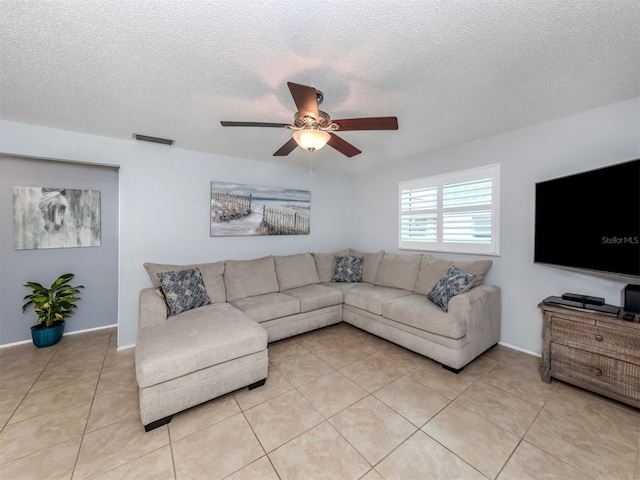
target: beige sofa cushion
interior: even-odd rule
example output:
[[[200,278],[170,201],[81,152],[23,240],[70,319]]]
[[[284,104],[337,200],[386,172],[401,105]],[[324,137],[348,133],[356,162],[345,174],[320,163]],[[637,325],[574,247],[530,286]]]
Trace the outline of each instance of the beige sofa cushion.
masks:
[[[224,261],[212,263],[205,263],[201,271],[202,276],[208,296],[209,296],[211,303],[226,302],[226,292],[223,277],[225,266]]]
[[[331,282],[335,273],[336,261],[335,259],[336,255],[349,255],[349,248],[336,253],[312,253],[316,267],[320,283]]]
[[[422,295],[417,294],[413,294],[399,299],[388,302],[382,306],[382,314],[384,317],[421,330],[453,339],[459,339],[465,336],[467,332],[467,326],[466,321],[455,316],[454,314],[445,312],[439,307]]]
[[[363,282],[368,283],[375,284],[378,271],[385,252],[383,250],[373,253],[365,253],[357,251],[358,250],[351,249],[350,252],[351,255],[360,255],[364,257],[363,267],[362,274]]]
[[[300,313],[300,302],[297,298],[279,293],[268,293],[266,294],[236,299],[230,301],[231,304],[248,315],[250,317],[257,322],[262,322]]]
[[[221,262],[197,264],[181,265],[145,263],[143,265],[149,276],[152,283],[156,288],[160,287],[160,282],[156,274],[169,271],[179,271],[194,268],[199,268],[205,287],[206,291],[211,303],[218,303],[226,301],[226,295],[223,277],[225,266],[225,262]]]
[[[454,265],[461,271],[464,273],[476,274],[476,278],[466,291],[473,287],[484,283],[484,278],[488,271],[492,265],[492,260],[477,260],[473,261],[453,261]]]
[[[371,284],[361,284],[360,287],[344,291],[344,303],[377,315],[382,315],[383,308],[383,304],[389,301],[409,295],[412,293],[405,290],[387,287],[370,285]]]
[[[439,258],[426,254],[423,257],[417,282],[413,291],[418,294],[427,295],[438,281],[446,274],[453,261]]]
[[[457,268],[464,273],[471,273],[477,275],[473,282],[463,291],[467,291],[484,282],[484,277],[492,265],[492,260],[460,261],[456,261],[434,257],[425,253],[423,257],[417,282],[413,291],[419,294],[427,295],[435,285],[447,272],[451,265],[456,265]]]
[[[352,289],[358,288],[362,286],[369,285],[364,283],[358,282],[325,282],[320,285],[325,286],[345,292]]]
[[[413,291],[415,287],[422,259],[422,255],[402,255],[385,253],[380,263],[376,278],[375,284],[377,285]]]
[[[227,297],[227,301],[264,294],[278,292],[279,288],[275,268],[274,260],[272,256],[269,256],[251,260],[229,260],[225,262],[225,268],[224,281]]]
[[[170,380],[237,358],[265,350],[267,346],[267,333],[263,328],[239,310],[227,303],[219,303],[205,306],[171,317],[164,322],[148,326],[138,330],[135,354],[136,375],[139,387],[144,388]]]
[[[284,256],[274,256],[275,268],[280,291],[292,289],[308,285],[320,283],[314,258],[309,252],[303,254],[299,254]]]
[[[280,293],[294,297],[300,301],[300,311],[303,313],[335,305],[340,305],[343,300],[343,295],[342,291],[330,287],[317,284],[313,284],[289,290],[280,291]]]

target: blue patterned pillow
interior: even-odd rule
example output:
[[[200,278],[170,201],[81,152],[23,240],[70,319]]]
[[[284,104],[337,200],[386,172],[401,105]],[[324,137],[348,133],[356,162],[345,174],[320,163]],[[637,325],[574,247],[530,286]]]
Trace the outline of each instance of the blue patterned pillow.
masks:
[[[362,272],[364,257],[362,256],[342,256],[336,255],[336,267],[333,279],[334,282],[362,282]]]
[[[195,268],[178,271],[170,271],[157,273],[161,288],[163,292],[172,315],[175,315],[210,303],[199,269]]]
[[[429,300],[441,307],[444,311],[448,311],[448,305],[451,298],[463,292],[466,287],[476,278],[476,274],[469,274],[461,272],[455,265],[451,265],[447,272],[434,286],[427,296]]]

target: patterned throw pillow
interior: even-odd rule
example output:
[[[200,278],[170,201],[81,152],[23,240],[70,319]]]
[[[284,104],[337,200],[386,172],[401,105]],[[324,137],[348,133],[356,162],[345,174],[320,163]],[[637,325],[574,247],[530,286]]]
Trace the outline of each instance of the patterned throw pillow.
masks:
[[[200,271],[197,268],[178,271],[161,272],[157,274],[160,284],[162,290],[172,315],[175,315],[210,303]]]
[[[362,282],[362,273],[364,258],[363,256],[342,256],[336,255],[336,267],[333,279],[334,282]]]
[[[448,305],[451,298],[463,292],[468,285],[476,278],[476,274],[469,274],[461,272],[455,265],[451,265],[447,272],[434,286],[427,296],[432,302],[441,307],[444,311],[448,311]]]

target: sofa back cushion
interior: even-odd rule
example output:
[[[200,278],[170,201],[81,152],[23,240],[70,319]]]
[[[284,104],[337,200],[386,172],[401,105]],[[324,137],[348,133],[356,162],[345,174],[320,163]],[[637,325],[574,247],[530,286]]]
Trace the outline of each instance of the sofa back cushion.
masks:
[[[472,288],[483,283],[485,276],[492,264],[492,260],[460,261],[456,261],[434,257],[430,255],[424,255],[422,261],[418,278],[414,291],[416,293],[426,295],[431,291],[436,284],[447,272],[453,264],[462,272],[476,275],[475,279],[471,283],[466,290],[467,291]]]
[[[447,272],[450,266],[453,265],[453,261],[439,258],[426,254],[425,253],[422,260],[419,275],[414,290],[414,292],[418,294],[427,295],[432,290],[435,285]]]
[[[461,272],[476,275],[476,278],[468,286],[465,291],[467,291],[474,287],[483,283],[485,276],[492,265],[492,260],[477,260],[473,261],[454,261],[454,264]]]
[[[226,301],[225,286],[223,280],[223,275],[225,267],[224,262],[220,261],[221,262],[183,265],[168,264],[144,263],[143,265],[154,287],[159,289],[160,283],[157,274],[170,271],[180,271],[195,268],[199,269],[205,286],[206,292],[211,303],[220,303]]]
[[[320,281],[313,256],[309,253],[298,254],[285,256],[274,256],[275,269],[280,291],[292,289],[312,284],[320,283]]]
[[[413,291],[415,287],[420,269],[422,259],[422,255],[402,255],[385,253],[380,263],[376,278],[375,284],[377,285]]]
[[[231,260],[225,261],[225,265],[224,282],[228,301],[262,294],[278,292],[279,287],[276,275],[274,260],[272,256],[249,260]]]
[[[320,283],[332,282],[335,273],[336,261],[336,255],[349,255],[349,248],[336,253],[312,253],[315,263]]]
[[[379,267],[384,255],[384,251],[380,251],[373,253],[365,253],[357,251],[358,250],[350,249],[350,255],[364,256],[362,275],[362,281],[368,283],[375,284],[378,271]]]
[[[220,303],[226,301],[226,291],[223,276],[225,269],[225,261],[218,261],[220,262],[209,263],[205,263],[201,269],[200,269],[206,290],[211,303]]]

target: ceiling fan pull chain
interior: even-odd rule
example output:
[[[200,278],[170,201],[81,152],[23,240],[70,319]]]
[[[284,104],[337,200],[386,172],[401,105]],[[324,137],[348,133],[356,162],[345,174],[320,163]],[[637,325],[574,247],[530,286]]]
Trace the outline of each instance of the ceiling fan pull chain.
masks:
[[[312,164],[313,158],[313,150],[311,149],[309,149],[309,153],[308,168],[309,174],[313,174]]]

